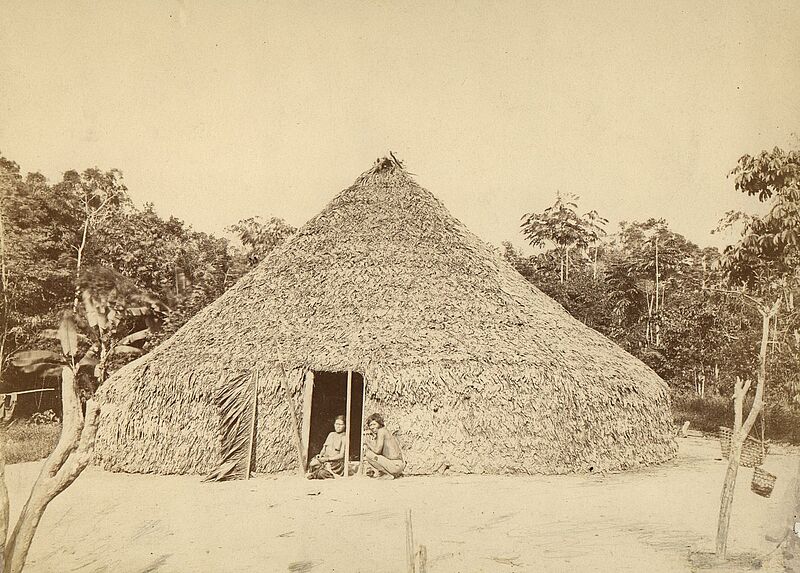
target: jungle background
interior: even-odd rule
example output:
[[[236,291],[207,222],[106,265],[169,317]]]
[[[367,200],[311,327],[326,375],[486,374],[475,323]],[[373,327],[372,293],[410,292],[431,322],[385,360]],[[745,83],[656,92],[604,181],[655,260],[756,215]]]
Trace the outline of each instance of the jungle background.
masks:
[[[768,377],[764,426],[768,438],[800,444],[800,318],[795,301],[800,280],[800,153],[776,149],[742,157],[730,170],[731,192],[752,196],[753,212],[730,211],[715,230],[736,237],[727,248],[700,247],[673,230],[664,218],[620,222],[615,228],[597,211],[583,212],[578,194],[552,191],[553,204],[542,212],[520,213],[520,244],[505,242],[497,250],[528,280],[565,307],[570,314],[605,335],[653,368],[671,387],[676,424],[688,420],[695,429],[713,431],[733,418],[732,392],[736,379],[755,379],[763,324],[754,304],[781,303],[769,330]],[[86,399],[113,371],[167,339],[197,312],[217,298],[296,230],[281,218],[253,216],[230,225],[221,236],[194,230],[178,218],[159,216],[155,204],[134,205],[120,170],[91,168],[64,172],[60,181],[50,181],[38,172],[24,172],[11,158],[0,158],[0,393],[58,387],[57,369],[45,359],[58,345],[55,334],[64,313],[73,315],[79,327],[84,358],[78,382]],[[18,405],[15,416],[29,417],[44,426],[57,424],[59,399],[55,390],[47,396],[55,412],[44,414],[49,402],[38,392]],[[14,361],[20,352],[40,351],[39,361]]]

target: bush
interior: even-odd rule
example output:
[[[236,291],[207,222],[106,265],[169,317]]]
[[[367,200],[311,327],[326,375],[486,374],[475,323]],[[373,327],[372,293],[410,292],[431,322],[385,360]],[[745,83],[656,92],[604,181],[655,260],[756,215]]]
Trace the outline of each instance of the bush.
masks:
[[[687,420],[691,422],[691,428],[702,431],[717,433],[719,426],[732,427],[734,415],[732,399],[717,395],[701,397],[693,393],[675,392],[672,395],[672,410],[674,422],[679,425],[683,424]],[[764,412],[765,416],[765,438],[772,440],[800,444],[800,408],[786,404],[767,404]],[[752,437],[760,438],[761,432],[761,424],[759,419],[751,432]],[[744,410],[745,418],[752,403],[752,399],[745,401]]]
[[[6,464],[12,464],[39,460],[48,456],[54,448],[58,440],[61,428],[60,424],[54,423],[15,422],[6,427],[4,433],[6,441],[5,446],[5,452]]]

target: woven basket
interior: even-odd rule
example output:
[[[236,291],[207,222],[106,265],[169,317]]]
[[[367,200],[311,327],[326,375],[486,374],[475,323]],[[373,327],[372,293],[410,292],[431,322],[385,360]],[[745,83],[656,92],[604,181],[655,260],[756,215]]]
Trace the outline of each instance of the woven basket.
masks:
[[[768,451],[768,445],[761,442],[752,436],[748,436],[743,445],[739,464],[743,467],[755,467],[763,464],[765,455]],[[725,459],[729,459],[731,441],[733,432],[730,428],[724,427],[719,427],[719,437],[722,454]]]
[[[732,429],[725,427],[719,426],[719,436],[721,451],[723,458],[728,459],[730,455],[730,448],[732,437]]]
[[[757,494],[766,498],[769,498],[773,490],[776,480],[776,476],[764,470],[760,467],[756,467],[754,470],[751,486],[751,490]]]
[[[759,441],[752,437],[748,437],[743,446],[742,452],[740,460],[740,465],[744,467],[756,467],[763,464],[768,448],[767,444],[762,445]]]

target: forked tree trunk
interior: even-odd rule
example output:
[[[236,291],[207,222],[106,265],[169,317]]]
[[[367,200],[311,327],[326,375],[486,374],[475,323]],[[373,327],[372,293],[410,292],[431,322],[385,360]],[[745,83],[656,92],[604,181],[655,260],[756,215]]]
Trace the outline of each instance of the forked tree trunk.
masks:
[[[742,435],[741,428],[738,432],[734,431],[731,441],[729,462],[726,473],[721,496],[721,501],[716,542],[716,556],[721,559],[725,559],[726,556],[728,535],[736,482],[744,439],[747,434]]]
[[[62,370],[62,394],[63,418],[61,434],[57,445],[45,462],[28,499],[4,548],[3,573],[20,573],[23,568],[38,525],[47,505],[76,479],[89,463],[97,430],[99,414],[99,405],[91,399],[87,403],[87,416],[85,421],[82,413],[73,371],[65,366]]]
[[[6,438],[4,430],[0,437],[0,571],[4,568],[5,541],[7,537],[9,521],[9,502],[8,493],[5,480],[5,456]]]
[[[728,535],[736,482],[743,444],[763,407],[763,398],[766,376],[766,361],[771,319],[777,313],[780,303],[780,299],[770,308],[765,305],[758,309],[762,316],[762,333],[759,356],[759,365],[757,385],[753,404],[747,418],[743,421],[743,410],[744,400],[750,387],[750,381],[744,382],[737,379],[734,391],[734,422],[729,461],[721,496],[715,552],[718,559],[726,559]]]

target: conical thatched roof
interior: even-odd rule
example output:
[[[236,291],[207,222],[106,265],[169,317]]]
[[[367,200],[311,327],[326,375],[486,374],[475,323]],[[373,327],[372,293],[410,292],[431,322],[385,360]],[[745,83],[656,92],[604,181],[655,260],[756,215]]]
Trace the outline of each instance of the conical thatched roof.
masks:
[[[595,331],[583,325],[526,280],[452,216],[432,194],[418,185],[395,161],[382,159],[245,277],[156,350],[119,371],[99,393],[104,406],[97,446],[98,460],[109,469],[136,472],[203,473],[219,462],[219,414],[212,398],[218,383],[232,375],[257,369],[264,373],[259,391],[256,469],[273,472],[297,465],[288,416],[278,380],[284,367],[299,417],[302,398],[301,370],[362,371],[368,384],[367,411],[382,411],[407,448],[408,472],[427,472],[445,466],[464,472],[558,472],[621,469],[668,460],[675,453],[667,386],[652,370]]]

